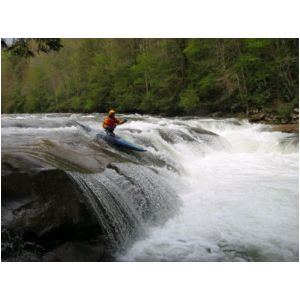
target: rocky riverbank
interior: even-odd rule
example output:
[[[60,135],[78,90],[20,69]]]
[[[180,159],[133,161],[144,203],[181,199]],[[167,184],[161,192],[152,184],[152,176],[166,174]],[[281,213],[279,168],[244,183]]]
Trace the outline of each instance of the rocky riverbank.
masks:
[[[290,133],[298,133],[299,131],[299,109],[295,108],[291,114],[287,116],[283,117],[279,116],[280,115],[273,113],[275,112],[269,112],[256,110],[250,111],[249,120],[252,123],[261,123],[271,125],[273,131],[278,131]]]
[[[256,109],[249,111],[248,115],[243,114],[239,113],[231,114],[225,114],[221,112],[215,112],[209,115],[214,118],[232,117],[240,119],[244,119],[249,120],[250,123],[259,123],[271,125],[273,131],[278,131],[290,133],[299,133],[299,109],[295,108],[290,114],[283,117],[279,115],[273,111],[268,111],[261,109],[262,110]]]
[[[273,131],[277,131],[289,133],[299,133],[299,123],[293,123],[291,124],[278,124],[272,125],[272,129]]]

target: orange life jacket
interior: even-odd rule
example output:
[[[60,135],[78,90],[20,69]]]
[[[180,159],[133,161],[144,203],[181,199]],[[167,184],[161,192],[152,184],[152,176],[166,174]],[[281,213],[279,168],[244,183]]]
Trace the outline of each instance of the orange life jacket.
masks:
[[[119,119],[110,117],[106,117],[103,122],[103,128],[109,128],[107,127],[114,128],[115,128],[118,123],[119,125],[120,121]]]

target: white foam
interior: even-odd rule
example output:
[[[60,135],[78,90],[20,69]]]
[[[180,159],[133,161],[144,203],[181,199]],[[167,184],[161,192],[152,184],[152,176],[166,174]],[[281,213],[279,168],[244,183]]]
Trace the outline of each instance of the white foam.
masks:
[[[298,199],[299,195],[298,182],[298,146],[286,145],[291,151],[283,151],[284,147],[281,142],[288,134],[264,131],[269,129],[263,125],[252,125],[247,122],[243,122],[239,125],[229,120],[195,120],[185,121],[185,125],[207,129],[221,135],[223,142],[216,138],[210,145],[206,143],[178,143],[170,145],[170,149],[160,146],[157,135],[152,137],[156,145],[164,155],[173,157],[182,170],[179,176],[175,175],[169,176],[169,181],[177,191],[181,198],[183,205],[181,212],[178,216],[168,222],[165,226],[151,228],[148,237],[135,243],[127,253],[120,256],[119,260],[132,261],[206,261],[280,260],[293,261],[298,260]],[[169,121],[168,128],[174,127],[173,121]],[[159,122],[156,127],[160,126]]]
[[[298,144],[291,134],[270,131],[269,126],[230,119],[216,120],[208,118],[192,118],[188,120],[180,118],[160,118],[151,116],[129,115],[129,121],[115,130],[117,134],[146,148],[148,152],[142,155],[151,155],[174,167],[179,173],[169,171],[164,167],[155,169],[174,187],[183,204],[180,213],[162,226],[150,228],[147,236],[134,244],[132,248],[118,257],[119,260],[132,261],[140,260],[145,261],[167,260],[172,261],[228,261],[250,260],[297,261],[299,256],[298,250],[299,240],[298,217],[299,205],[299,163]],[[39,134],[53,132],[67,133],[80,130],[77,126],[56,128],[26,128],[10,127],[2,128],[2,135],[7,137],[15,135],[24,138]],[[101,129],[101,116],[97,116],[97,121],[92,119],[92,115],[88,115],[88,120],[82,123],[92,127],[96,131]],[[81,114],[61,118],[57,115],[53,122],[61,122],[85,118]],[[192,128],[208,130],[218,135],[198,134]],[[22,115],[30,126],[31,118],[36,124],[36,117]],[[165,138],[160,132],[167,133]]]

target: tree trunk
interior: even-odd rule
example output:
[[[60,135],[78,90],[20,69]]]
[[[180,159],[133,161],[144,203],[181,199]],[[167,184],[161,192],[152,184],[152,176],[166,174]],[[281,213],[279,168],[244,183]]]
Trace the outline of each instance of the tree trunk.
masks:
[[[145,85],[146,95],[149,96],[149,92],[148,81],[147,71],[146,70],[144,74],[145,78]]]
[[[248,92],[247,85],[246,81],[245,74],[243,66],[242,65],[240,69],[242,78],[243,85],[243,89],[244,95],[243,100],[243,104],[246,109],[246,113],[248,117],[249,110],[248,101],[248,96],[247,98]],[[242,55],[239,42],[237,42],[237,47],[239,56],[241,56]]]

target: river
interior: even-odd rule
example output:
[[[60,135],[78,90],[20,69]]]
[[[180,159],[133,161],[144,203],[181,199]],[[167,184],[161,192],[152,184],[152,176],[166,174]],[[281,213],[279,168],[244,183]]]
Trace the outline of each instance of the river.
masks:
[[[116,134],[147,149],[145,153],[123,152],[93,138],[93,133],[86,133],[73,122],[78,121],[91,127],[94,133],[100,130],[103,114],[43,114],[37,115],[23,114],[21,115],[2,115],[2,154],[23,153],[53,167],[62,168],[69,172],[79,184],[84,180],[93,191],[102,192],[96,184],[106,184],[106,188],[119,195],[120,207],[140,190],[148,201],[153,202],[158,217],[149,222],[139,222],[140,216],[134,213],[135,226],[144,226],[143,230],[134,241],[115,253],[115,260],[120,261],[299,261],[299,168],[298,135],[271,131],[271,126],[259,124],[251,124],[245,120],[186,117],[169,118],[135,115],[122,115],[129,121],[116,129]],[[120,164],[119,170],[132,179],[136,188],[135,193],[118,189],[111,183],[119,179],[103,169],[103,162]],[[168,215],[166,211],[174,208],[171,203],[175,196],[179,199],[172,214]],[[164,210],[167,217],[163,223],[158,220],[160,210]],[[110,207],[112,214],[117,211],[117,207]],[[120,231],[127,227],[120,223]],[[149,186],[144,190],[143,183]]]

